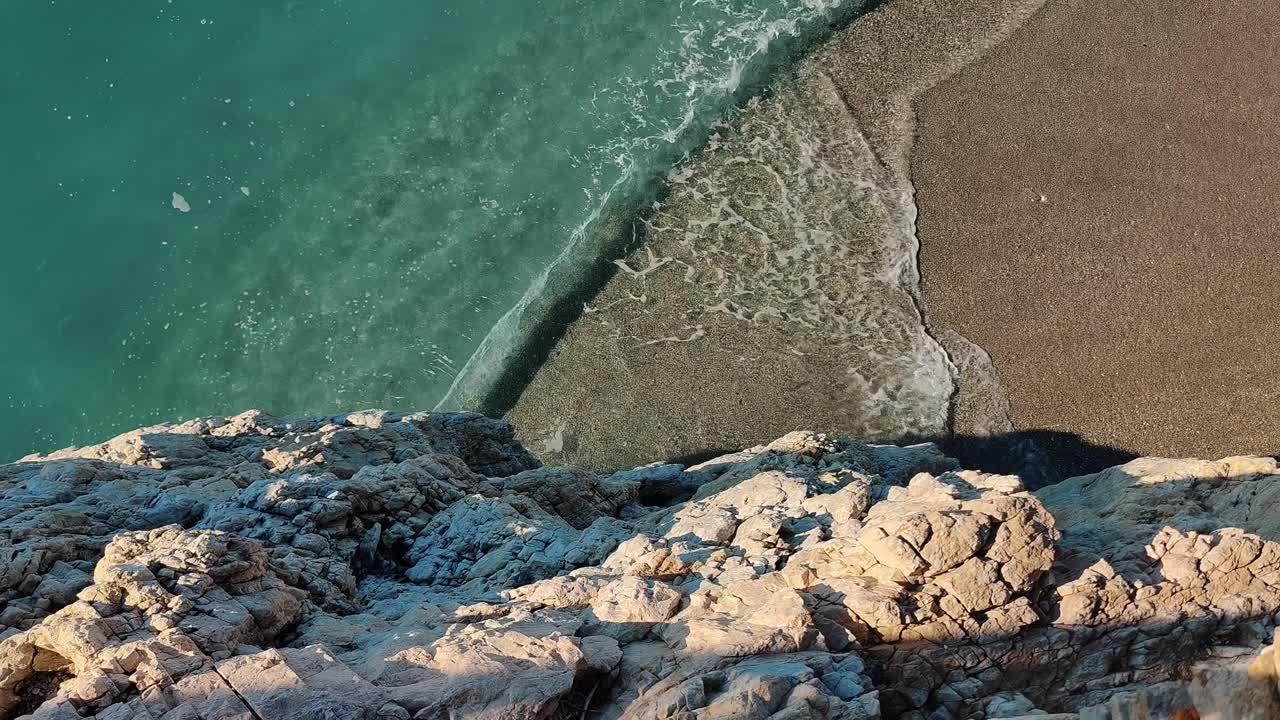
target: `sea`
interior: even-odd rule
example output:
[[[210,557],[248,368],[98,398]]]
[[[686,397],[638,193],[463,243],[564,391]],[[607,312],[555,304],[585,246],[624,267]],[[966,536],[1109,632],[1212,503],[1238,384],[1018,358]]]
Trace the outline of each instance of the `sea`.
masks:
[[[789,68],[795,57],[859,11],[857,0],[349,0],[130,0],[0,0],[0,160],[0,248],[0,460],[95,441],[137,426],[257,408],[279,415],[330,413],[368,407],[449,409],[457,390],[497,371],[522,341],[522,312],[558,289],[548,280],[557,268],[604,261],[599,244],[585,242],[604,220],[645,209],[672,169],[703,146],[713,126]]]

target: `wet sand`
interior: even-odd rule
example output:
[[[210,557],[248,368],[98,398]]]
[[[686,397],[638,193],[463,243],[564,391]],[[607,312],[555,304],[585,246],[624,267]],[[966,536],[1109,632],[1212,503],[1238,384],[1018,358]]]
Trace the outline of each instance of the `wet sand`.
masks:
[[[918,207],[924,297],[934,331],[954,330],[989,352],[1006,391],[1014,427],[1080,433],[1087,441],[1146,454],[1214,456],[1280,452],[1280,281],[1280,61],[1280,10],[1265,0],[1208,3],[1051,0],[1005,43],[917,99],[916,139],[909,158]]]
[[[878,441],[901,442],[945,434],[953,386],[946,355],[925,329],[918,308],[915,229],[906,151],[912,138],[911,99],[998,43],[1031,14],[1041,0],[907,0],[889,3],[840,32],[801,63],[796,72],[714,137],[700,156],[676,173],[662,208],[635,228],[640,245],[618,260],[616,270],[564,330],[530,379],[499,388],[485,408],[513,419],[527,445],[548,462],[612,469],[673,457],[696,458],[771,440],[794,429],[813,429]],[[965,407],[997,406],[981,395],[968,398]]]
[[[1013,472],[1042,451],[1083,473],[1141,454],[1217,456],[1280,451],[1280,425],[1270,421],[1280,389],[1280,288],[1271,275],[1280,254],[1280,132],[1280,68],[1272,42],[1280,15],[1260,0],[1192,7],[1163,0],[1138,6],[1114,0],[977,0],[967,3],[904,0],[887,4],[836,35],[723,137],[715,138],[668,204],[637,236],[643,240],[555,342],[544,364],[500,406],[544,460],[604,468],[752,445],[796,428],[818,429],[872,440],[901,441],[952,433],[954,451],[976,462],[1007,454]],[[935,339],[955,363],[948,423],[939,411]],[[922,338],[913,300],[927,308],[928,340]],[[919,233],[922,283],[917,295],[914,228]]]

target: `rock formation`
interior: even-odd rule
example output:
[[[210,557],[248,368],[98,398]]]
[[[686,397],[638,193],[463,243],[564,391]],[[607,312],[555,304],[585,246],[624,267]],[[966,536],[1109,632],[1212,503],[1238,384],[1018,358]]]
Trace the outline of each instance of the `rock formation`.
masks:
[[[276,419],[259,413],[146,428],[95,446],[71,449],[0,467],[0,719],[390,718],[491,720],[561,718],[669,719],[944,718],[1259,718],[1280,716],[1276,654],[1269,646],[1280,615],[1280,469],[1272,458],[1232,458],[1217,462],[1144,459],[1029,493],[1018,478],[963,470],[932,445],[876,446],[804,432],[690,467],[663,463],[606,475],[538,465],[504,422],[466,414],[364,412],[340,417]]]

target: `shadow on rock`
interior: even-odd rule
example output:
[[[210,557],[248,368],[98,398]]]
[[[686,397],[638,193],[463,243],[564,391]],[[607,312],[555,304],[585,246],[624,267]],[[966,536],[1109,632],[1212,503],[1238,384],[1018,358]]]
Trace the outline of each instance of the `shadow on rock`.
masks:
[[[194,720],[213,717],[398,719],[621,718],[628,720],[986,719],[1054,712],[1085,719],[1279,716],[1272,634],[1280,615],[1280,470],[1272,457],[1214,461],[1141,459],[1031,491],[1015,476],[962,469],[933,444],[885,447],[805,431],[691,466],[653,465],[607,475],[538,465],[512,438],[510,425],[472,415],[362,413],[342,417],[284,420],[251,415],[152,429],[0,470],[0,717]],[[141,512],[177,499],[185,521],[150,529],[132,527],[173,516]]]
[[[1138,455],[1124,449],[1091,443],[1075,433],[1045,430],[1027,430],[987,436],[957,435],[934,439],[946,454],[958,460],[963,467],[998,474],[1018,475],[1030,489],[1037,489],[1060,482],[1070,477],[1092,473],[1133,460]]]

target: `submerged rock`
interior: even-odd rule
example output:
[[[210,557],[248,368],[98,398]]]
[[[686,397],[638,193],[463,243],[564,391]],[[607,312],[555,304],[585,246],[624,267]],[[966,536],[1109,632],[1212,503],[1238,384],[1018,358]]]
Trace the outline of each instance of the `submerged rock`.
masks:
[[[367,413],[329,418],[278,419],[255,413],[138,430],[105,443],[0,467],[0,718],[530,718],[992,718],[1271,718],[1280,706],[1272,634],[1280,614],[1280,532],[1270,506],[1280,494],[1280,469],[1271,458],[1233,458],[1218,462],[1146,459],[1030,493],[1017,478],[962,470],[931,445],[877,446],[806,432],[694,466],[656,465],[610,475],[539,466],[504,423],[472,415]]]

